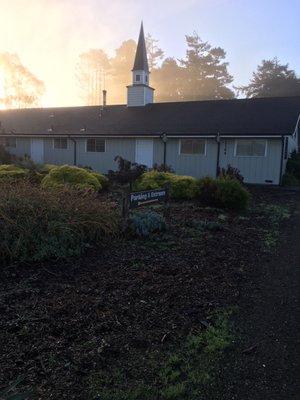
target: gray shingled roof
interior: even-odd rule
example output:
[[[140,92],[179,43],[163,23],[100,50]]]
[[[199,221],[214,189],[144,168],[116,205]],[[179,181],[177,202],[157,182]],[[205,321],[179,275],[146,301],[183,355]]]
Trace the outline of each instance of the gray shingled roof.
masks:
[[[144,34],[143,23],[141,25],[138,42],[135,58],[133,69],[134,70],[142,70],[149,71],[148,63],[146,46]]]
[[[156,103],[147,105],[143,107],[128,107],[124,105],[116,105],[108,106],[101,112],[100,106],[11,110],[0,110],[0,117],[2,133],[9,134],[12,130],[14,134],[39,135],[101,135],[106,136],[153,135],[160,135],[163,131],[170,135],[215,135],[219,133],[223,135],[284,135],[293,133],[300,113],[300,97],[288,97],[284,98],[267,98],[203,101],[191,102]],[[48,131],[52,126],[53,132]],[[85,127],[85,132],[80,131]]]

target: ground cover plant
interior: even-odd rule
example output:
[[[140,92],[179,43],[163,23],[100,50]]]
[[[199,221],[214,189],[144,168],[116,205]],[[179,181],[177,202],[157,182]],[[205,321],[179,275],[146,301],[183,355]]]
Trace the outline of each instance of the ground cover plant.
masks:
[[[147,237],[126,237],[110,238],[103,246],[91,248],[84,256],[56,261],[46,261],[23,264],[3,265],[0,269],[0,349],[0,391],[10,387],[19,375],[25,378],[18,386],[18,392],[34,391],[37,398],[83,399],[92,400],[110,398],[127,399],[232,399],[232,392],[224,390],[218,395],[218,377],[237,342],[238,336],[226,311],[240,305],[245,283],[250,277],[262,274],[264,262],[271,257],[265,243],[266,233],[272,229],[275,220],[279,235],[292,218],[288,218],[299,198],[279,189],[253,189],[249,211],[243,214],[200,205],[198,201],[171,202],[169,227],[167,231],[158,231]],[[262,385],[266,376],[257,375],[256,384]],[[95,195],[103,200],[112,194]],[[76,196],[72,203],[75,209],[78,200]],[[158,206],[154,211],[161,212]],[[244,357],[241,350],[239,357]]]
[[[18,185],[0,184],[0,263],[16,261],[37,261],[54,258],[65,258],[79,255],[92,245],[101,245],[106,236],[118,233],[118,215],[109,202],[100,201],[94,194],[79,194],[68,188],[64,187],[53,190],[44,189],[26,182],[19,182]]]

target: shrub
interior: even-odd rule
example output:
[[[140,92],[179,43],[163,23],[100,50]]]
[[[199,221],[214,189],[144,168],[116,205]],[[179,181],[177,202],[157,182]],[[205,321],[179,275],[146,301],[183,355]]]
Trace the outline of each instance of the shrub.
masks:
[[[226,208],[236,210],[243,210],[247,208],[249,201],[250,197],[249,193],[241,184],[238,180],[230,178],[231,177],[214,179],[209,177],[204,178],[199,180],[199,193],[198,197],[201,203],[209,206],[213,206],[222,208]]]
[[[172,167],[168,165],[160,164],[155,163],[153,166],[153,170],[160,172],[167,172],[174,173],[174,171]]]
[[[288,159],[286,168],[287,172],[289,172],[293,174],[298,178],[296,179],[300,179],[300,153],[298,153],[294,150],[291,154],[289,159]]]
[[[103,189],[107,189],[109,186],[109,179],[105,176],[102,174],[98,172],[91,172],[91,173],[95,178],[96,176],[96,178],[100,184],[102,188]]]
[[[14,160],[16,157],[10,154],[1,143],[0,146],[0,164],[9,164],[14,161]]]
[[[45,176],[42,181],[42,186],[45,188],[61,188],[64,186],[68,186],[74,189],[98,191],[102,189],[102,187],[97,178],[90,172],[84,169],[73,166],[64,165],[57,167],[51,169],[48,175]]]
[[[218,177],[220,178],[224,178],[235,179],[241,183],[243,183],[244,179],[244,178],[241,174],[239,169],[233,167],[229,164],[228,163],[227,169],[223,168],[218,170]]]
[[[170,196],[175,199],[191,199],[195,197],[197,193],[197,181],[195,178],[188,176],[182,176],[167,172],[150,171],[143,174],[140,179],[136,182],[135,186],[135,190],[145,190],[156,189],[162,187],[166,184],[170,184]]]
[[[226,178],[216,179],[217,189],[215,195],[216,203],[219,207],[231,209],[239,211],[244,210],[248,207],[249,202],[250,198],[249,192],[236,180]]]
[[[27,182],[22,182],[18,185],[1,184],[0,191],[0,262],[25,261],[38,261],[53,258],[57,259],[81,255],[90,245],[102,245],[105,237],[116,233],[118,228],[118,216],[110,203],[101,202],[93,193],[80,194],[69,188],[64,187],[56,190],[46,189],[31,185]]]
[[[158,232],[165,230],[166,226],[164,217],[160,214],[153,211],[148,211],[146,212],[138,212],[134,213],[130,216],[129,223],[130,228],[132,232],[138,236],[142,237],[146,237],[153,233]]]
[[[216,197],[217,185],[216,180],[210,177],[205,177],[201,179],[200,179],[198,183],[198,194],[199,199],[203,204],[211,206],[214,206],[216,202]]]
[[[0,182],[9,182],[11,183],[15,181],[20,181],[18,180],[23,179],[28,176],[28,171],[25,170],[13,164],[9,164],[7,165],[0,165]]]
[[[112,182],[116,182],[120,184],[130,184],[131,188],[133,183],[148,169],[145,165],[140,165],[136,163],[133,163],[127,160],[122,158],[121,156],[116,156],[115,160],[118,164],[118,170],[116,171],[108,170],[108,177]]]
[[[285,186],[299,186],[300,184],[300,179],[297,178],[294,174],[290,172],[287,172],[283,175],[282,180],[282,185]]]

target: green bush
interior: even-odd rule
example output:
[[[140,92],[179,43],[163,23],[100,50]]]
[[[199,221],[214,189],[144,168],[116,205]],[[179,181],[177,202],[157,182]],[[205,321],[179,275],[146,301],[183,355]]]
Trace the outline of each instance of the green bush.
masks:
[[[105,176],[102,174],[98,172],[91,172],[91,173],[95,178],[96,176],[96,178],[100,184],[102,188],[103,189],[107,189],[109,186],[109,179]]]
[[[299,186],[300,184],[300,179],[297,178],[293,173],[287,172],[283,175],[282,180],[282,185],[285,186]]]
[[[208,177],[199,180],[199,193],[198,197],[201,202],[205,205],[231,209],[239,211],[244,210],[248,207],[250,196],[249,192],[242,185],[238,180],[230,178],[221,178],[215,179]]]
[[[286,186],[296,186],[300,185],[300,154],[295,151],[293,151],[290,156],[290,157],[287,162],[285,175],[283,175],[282,184]]]
[[[216,180],[208,176],[203,178],[198,181],[198,197],[201,202],[202,203],[206,205],[213,206],[215,205],[216,201],[216,197],[217,185]]]
[[[90,172],[85,169],[80,168],[73,166],[63,165],[51,169],[48,175],[45,176],[42,181],[42,186],[45,188],[61,188],[65,185],[74,189],[98,191],[102,189],[102,187],[98,179]]]
[[[0,263],[16,261],[20,262],[27,261],[37,261],[49,259],[56,259],[77,256],[84,252],[89,246],[103,244],[104,237],[116,234],[118,229],[118,218],[115,208],[109,203],[101,201],[92,193],[81,194],[67,187],[60,189],[46,189],[32,185],[25,181],[18,185],[0,184]]]
[[[28,171],[21,168],[13,164],[10,164],[6,165],[0,165],[0,182],[9,182],[18,181],[27,177],[28,175]]]
[[[245,210],[248,206],[250,198],[250,194],[237,180],[220,178],[216,180],[217,186],[217,190],[215,195],[217,206],[224,208],[232,209],[238,211]]]
[[[171,198],[178,199],[191,199],[195,197],[197,193],[197,181],[194,177],[176,175],[172,173],[168,172],[161,172],[153,170],[149,172],[144,173],[135,184],[134,187],[135,190],[145,190],[156,189],[162,187],[166,184],[170,184],[170,194]]]

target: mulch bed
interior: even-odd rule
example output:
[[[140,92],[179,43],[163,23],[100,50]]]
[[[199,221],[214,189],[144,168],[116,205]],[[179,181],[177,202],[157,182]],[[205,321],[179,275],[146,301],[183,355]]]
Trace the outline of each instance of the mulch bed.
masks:
[[[99,371],[108,371],[117,367],[125,371],[128,386],[137,381],[151,382],[155,379],[153,368],[147,364],[147,358],[155,359],[158,365],[164,358],[167,351],[175,347],[191,333],[196,333],[205,328],[205,320],[215,309],[230,307],[238,304],[247,274],[258,270],[264,258],[269,258],[262,245],[263,230],[269,227],[269,219],[261,213],[250,212],[244,216],[201,207],[194,203],[172,203],[170,228],[166,233],[147,239],[115,239],[101,248],[90,250],[86,256],[78,259],[34,265],[9,266],[0,270],[0,388],[4,388],[21,375],[25,377],[19,388],[34,388],[38,399],[90,399],[89,384],[91,376]],[[282,204],[293,203],[293,196],[280,189],[250,188],[253,195],[252,207],[267,203]],[[200,221],[212,221],[216,223],[213,229],[203,229]]]

